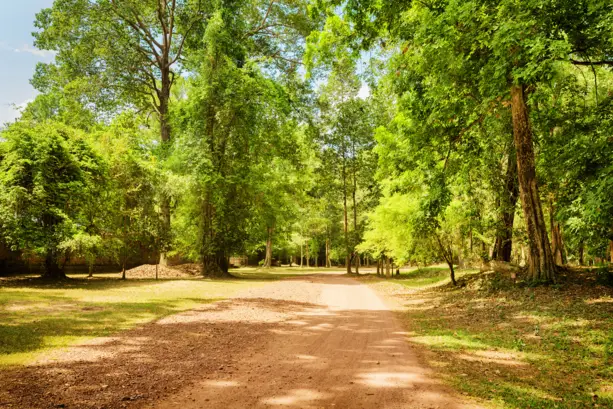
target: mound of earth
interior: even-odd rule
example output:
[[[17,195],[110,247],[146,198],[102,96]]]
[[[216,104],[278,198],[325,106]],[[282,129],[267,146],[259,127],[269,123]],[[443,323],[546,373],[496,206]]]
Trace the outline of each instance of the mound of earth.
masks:
[[[192,263],[173,266],[167,266],[157,265],[158,278],[186,278],[197,277],[201,275],[201,265]],[[156,265],[152,264],[145,264],[126,271],[126,279],[149,279],[156,278]]]

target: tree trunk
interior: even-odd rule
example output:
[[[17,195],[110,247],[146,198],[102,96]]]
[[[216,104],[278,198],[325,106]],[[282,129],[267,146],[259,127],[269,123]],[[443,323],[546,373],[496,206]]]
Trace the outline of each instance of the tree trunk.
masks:
[[[501,200],[501,219],[502,229],[497,232],[496,240],[493,255],[494,260],[510,262],[512,254],[512,246],[513,228],[516,204],[519,197],[519,188],[517,174],[517,162],[514,148],[508,155],[507,171],[505,177],[505,188],[503,200]]]
[[[213,277],[230,277],[229,270],[229,259],[224,250],[218,250],[212,255],[205,255],[203,258],[203,264],[202,271],[204,276]]]
[[[579,251],[579,266],[583,266],[584,264],[584,242],[582,241],[580,241],[579,246],[578,253]]]
[[[386,256],[385,259],[385,277],[388,278],[390,277],[390,258]]]
[[[381,259],[377,260],[376,273],[378,275],[380,275],[380,260]]]
[[[45,266],[44,264],[45,270],[43,276],[46,278],[54,280],[60,280],[66,278],[64,271],[60,266],[57,259],[57,253],[53,250],[49,249],[46,254],[45,261]]]
[[[303,268],[303,257],[304,259],[303,252],[303,244],[301,244],[300,247],[300,268]]]
[[[455,273],[453,263],[448,261],[447,263],[450,270],[450,277],[452,282],[454,286],[457,286],[457,283],[455,277]]]
[[[88,263],[88,278],[93,278],[93,263]]]
[[[539,194],[537,185],[535,163],[532,136],[532,131],[523,87],[514,85],[511,89],[511,95],[514,141],[516,150],[520,195],[527,232],[530,253],[527,265],[528,276],[535,281],[544,281],[548,282],[555,281],[556,268],[549,242]]]
[[[306,254],[306,267],[309,268],[310,266],[310,262],[309,247],[308,240],[305,246]]]
[[[161,142],[165,149],[163,150],[165,155],[171,139],[171,130],[168,116],[168,112],[170,97],[171,82],[170,75],[170,68],[168,67],[161,70],[161,88],[158,94],[159,100],[158,112],[159,116],[160,132],[160,136]],[[165,244],[168,242],[171,230],[171,201],[170,197],[164,194],[161,200],[161,205],[162,231]],[[161,251],[159,263],[165,267],[168,262],[166,252]]]
[[[351,254],[349,238],[348,229],[348,220],[347,197],[347,181],[345,158],[343,158],[342,176],[343,180],[343,198],[344,230],[344,234],[346,254],[346,261],[345,265],[347,274],[351,274]]]
[[[155,275],[155,280],[158,280],[158,272],[159,264],[156,264]]]
[[[549,199],[550,226],[551,238],[551,247],[555,262],[558,265],[565,265],[567,261],[564,247],[562,239],[560,223],[555,220],[555,210],[554,199],[553,194],[550,194]]]
[[[122,263],[122,280],[126,280],[126,268],[125,259]]]
[[[272,265],[272,239],[274,227],[267,227],[267,232],[266,251],[265,260],[263,266],[265,268],[270,268]]]
[[[353,187],[352,192],[353,214],[353,221],[354,243],[351,245],[354,249],[355,267],[355,273],[359,275],[360,260],[360,256],[354,246],[357,244],[357,231],[358,233],[357,224],[357,206],[356,202],[357,180],[356,168],[355,145],[353,148]]]

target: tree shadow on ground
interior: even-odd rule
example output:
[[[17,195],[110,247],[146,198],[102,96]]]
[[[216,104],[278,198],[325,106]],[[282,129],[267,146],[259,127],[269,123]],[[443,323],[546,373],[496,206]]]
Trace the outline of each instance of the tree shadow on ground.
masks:
[[[183,313],[166,317],[144,326],[72,348],[68,353],[58,355],[41,365],[3,371],[3,387],[0,393],[0,406],[38,408],[60,405],[83,408],[111,408],[147,406],[194,384],[207,407],[220,408],[260,407],[282,405],[289,407],[327,406],[349,396],[356,407],[379,407],[382,395],[388,403],[404,404],[425,389],[432,391],[431,395],[423,394],[422,399],[439,404],[450,401],[445,388],[429,378],[417,361],[404,353],[404,333],[393,332],[386,315],[389,311],[329,309],[314,303],[266,298],[249,298],[220,302]],[[176,401],[173,407],[202,407],[203,401],[193,402],[192,396],[184,393],[187,402]],[[352,356],[360,357],[365,350],[370,360],[353,360]],[[249,361],[256,359],[259,367],[249,366]],[[345,342],[349,338],[359,342]]]
[[[529,288],[513,288],[503,291],[489,292],[464,289],[457,292],[449,289],[422,292],[404,297],[407,310],[402,316],[414,334],[411,341],[428,347],[433,353],[429,354],[429,360],[452,378],[456,386],[467,393],[501,403],[510,408],[564,408],[613,407],[613,395],[612,390],[613,368],[607,354],[607,345],[613,345],[613,304],[610,300],[612,291],[604,287],[569,285],[563,289],[547,287]]]

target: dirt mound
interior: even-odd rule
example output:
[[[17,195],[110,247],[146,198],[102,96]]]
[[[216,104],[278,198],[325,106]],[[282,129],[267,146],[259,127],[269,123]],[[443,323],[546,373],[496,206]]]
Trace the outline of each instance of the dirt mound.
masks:
[[[184,264],[173,266],[165,266],[159,265],[157,266],[158,272],[158,278],[189,278],[201,276],[201,265],[193,263],[188,264]],[[152,279],[156,277],[156,265],[149,264],[145,264],[126,271],[126,279]]]

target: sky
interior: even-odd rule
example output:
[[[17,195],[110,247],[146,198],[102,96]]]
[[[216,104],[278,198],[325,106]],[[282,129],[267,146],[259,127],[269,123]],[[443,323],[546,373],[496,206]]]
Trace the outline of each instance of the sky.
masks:
[[[33,45],[33,39],[31,34],[34,30],[35,14],[42,9],[52,5],[53,0],[11,0],[2,2],[2,12],[0,12],[0,128],[4,123],[14,120],[19,113],[14,106],[23,106],[35,97],[36,93],[28,81],[33,75],[37,62],[48,62],[52,60],[54,54],[36,49]]]

